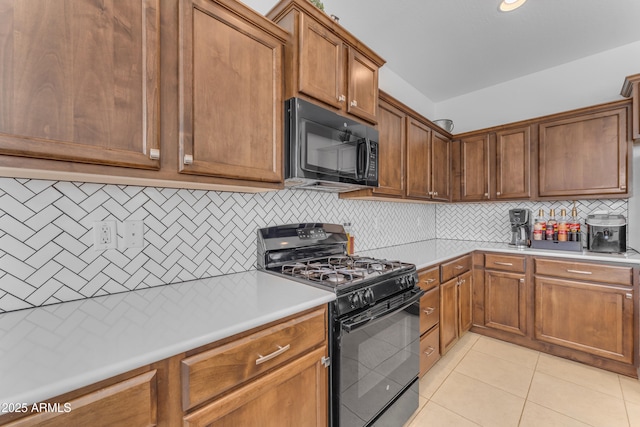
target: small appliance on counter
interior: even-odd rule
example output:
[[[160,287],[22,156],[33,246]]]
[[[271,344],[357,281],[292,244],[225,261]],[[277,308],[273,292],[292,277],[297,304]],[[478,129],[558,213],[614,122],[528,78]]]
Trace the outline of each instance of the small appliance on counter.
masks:
[[[586,221],[587,229],[587,249],[592,252],[615,253],[623,253],[627,251],[626,244],[626,240],[627,224],[626,219],[623,215],[605,214],[589,214]]]
[[[528,247],[530,243],[531,213],[530,209],[518,208],[509,210],[509,217],[511,228],[511,240],[510,245],[520,248]]]

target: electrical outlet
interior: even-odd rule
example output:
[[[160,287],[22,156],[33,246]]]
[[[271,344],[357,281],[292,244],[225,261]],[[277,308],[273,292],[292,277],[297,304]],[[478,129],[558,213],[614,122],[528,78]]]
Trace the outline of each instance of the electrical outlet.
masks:
[[[113,249],[117,248],[117,238],[116,221],[99,221],[93,223],[94,235],[94,250],[100,250]]]
[[[124,248],[144,248],[144,225],[142,220],[131,220],[129,221],[124,221]]]

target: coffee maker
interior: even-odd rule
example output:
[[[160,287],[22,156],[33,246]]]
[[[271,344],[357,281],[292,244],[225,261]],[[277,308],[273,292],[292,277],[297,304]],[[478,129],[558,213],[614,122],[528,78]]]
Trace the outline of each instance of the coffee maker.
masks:
[[[528,209],[518,208],[509,210],[509,217],[511,228],[511,242],[508,244],[521,248],[529,246],[530,242],[531,216],[531,211]]]

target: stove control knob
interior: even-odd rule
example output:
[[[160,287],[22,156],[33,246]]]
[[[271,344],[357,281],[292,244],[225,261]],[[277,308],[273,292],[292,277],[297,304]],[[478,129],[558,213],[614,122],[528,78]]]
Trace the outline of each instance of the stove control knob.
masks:
[[[372,289],[366,289],[364,293],[364,302],[369,305],[374,303],[375,302],[375,298],[374,293]]]
[[[408,277],[408,281],[409,287],[414,287],[416,284],[416,279],[414,275],[412,275]]]
[[[360,291],[353,293],[349,298],[350,303],[352,308],[360,308],[366,305],[363,291]]]

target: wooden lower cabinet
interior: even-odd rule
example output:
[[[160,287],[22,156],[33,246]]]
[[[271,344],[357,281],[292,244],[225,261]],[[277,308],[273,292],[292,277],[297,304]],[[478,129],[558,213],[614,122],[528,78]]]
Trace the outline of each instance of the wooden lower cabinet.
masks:
[[[440,357],[439,333],[440,309],[440,270],[439,266],[421,270],[418,274],[419,279],[418,286],[427,292],[421,297],[420,304],[420,376],[422,377],[433,365]]]
[[[526,323],[526,312],[527,308],[526,299],[526,295],[525,275],[520,273],[515,273],[487,270],[484,276],[484,311],[485,317],[484,326],[509,332],[524,336],[527,332]]]
[[[471,328],[472,322],[473,297],[472,276],[472,272],[468,271],[458,276],[447,281],[440,286],[440,348],[443,355],[452,347],[463,334]]]
[[[320,348],[225,396],[184,417],[184,425],[190,427],[212,426],[221,427],[252,426],[278,427],[283,425],[292,426],[327,426],[327,371],[320,359],[327,354],[327,346]]]
[[[633,363],[634,291],[628,287],[573,281],[544,277],[535,277],[535,339],[541,341],[626,363]]]
[[[156,370],[152,370],[62,403],[58,403],[46,410],[3,425],[14,427],[25,426],[65,427],[76,426],[131,427],[155,426],[157,422],[158,403]]]
[[[426,333],[420,338],[420,377],[424,376],[429,370],[440,358],[439,335],[439,327],[437,326]]]

